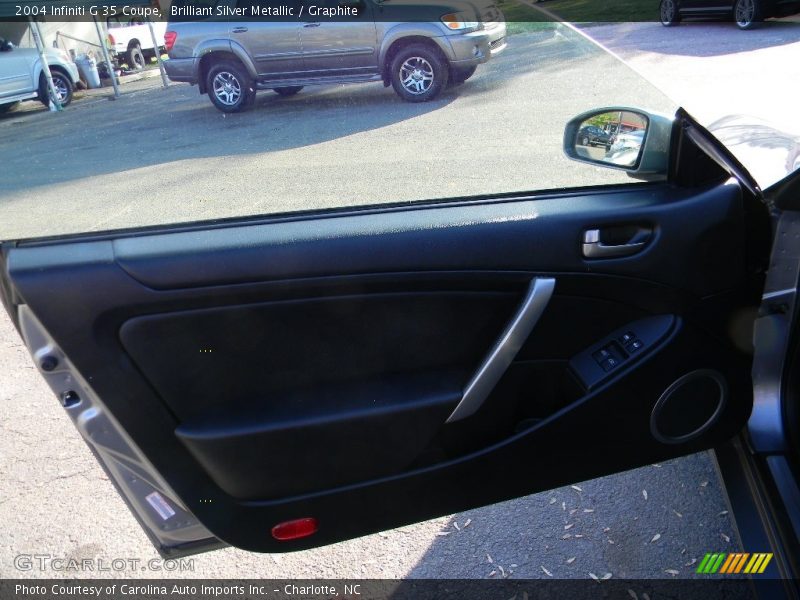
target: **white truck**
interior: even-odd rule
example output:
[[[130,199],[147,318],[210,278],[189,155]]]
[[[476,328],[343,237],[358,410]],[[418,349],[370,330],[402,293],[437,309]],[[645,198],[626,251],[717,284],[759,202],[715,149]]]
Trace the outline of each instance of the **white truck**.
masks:
[[[106,22],[108,30],[110,46],[115,54],[119,64],[127,64],[132,70],[142,70],[148,63],[149,59],[162,51],[165,45],[164,36],[168,24],[156,20],[152,24],[158,46],[155,48],[148,24],[139,17],[131,16],[116,15],[108,18]]]

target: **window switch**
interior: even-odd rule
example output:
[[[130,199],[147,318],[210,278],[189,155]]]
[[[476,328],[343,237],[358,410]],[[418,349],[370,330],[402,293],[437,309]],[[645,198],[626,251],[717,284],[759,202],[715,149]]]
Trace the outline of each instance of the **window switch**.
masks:
[[[625,346],[625,350],[630,354],[635,353],[643,347],[643,341],[635,339],[629,343]]]
[[[601,363],[608,359],[612,357],[612,355],[608,349],[609,348],[603,348],[593,353],[592,355],[596,362]]]
[[[606,372],[609,372],[620,364],[620,362],[617,358],[609,357],[600,363],[601,368]]]
[[[634,333],[629,331],[629,332],[624,333],[619,339],[620,343],[624,344],[622,345],[627,345],[634,341],[636,337]]]

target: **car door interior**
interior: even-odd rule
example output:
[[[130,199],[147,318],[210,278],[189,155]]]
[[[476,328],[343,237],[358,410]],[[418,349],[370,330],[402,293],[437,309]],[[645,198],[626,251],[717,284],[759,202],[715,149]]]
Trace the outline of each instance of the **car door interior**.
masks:
[[[750,333],[763,273],[765,208],[738,183],[709,161],[699,161],[686,144],[682,151],[694,166],[693,178],[553,192],[315,212],[3,244],[3,297],[44,376],[61,373],[56,393],[93,447],[133,473],[133,466],[100,439],[116,424],[161,478],[129,475],[145,497],[157,490],[166,507],[150,501],[154,521],[164,520],[178,531],[192,514],[215,539],[249,550],[282,552],[321,545],[710,448],[740,431],[751,412]],[[272,531],[276,524],[313,518],[315,534],[290,541]],[[192,546],[189,534],[159,549],[176,554]],[[609,247],[637,245],[622,252],[587,252],[587,240]],[[101,413],[111,418],[92,433],[91,421]]]

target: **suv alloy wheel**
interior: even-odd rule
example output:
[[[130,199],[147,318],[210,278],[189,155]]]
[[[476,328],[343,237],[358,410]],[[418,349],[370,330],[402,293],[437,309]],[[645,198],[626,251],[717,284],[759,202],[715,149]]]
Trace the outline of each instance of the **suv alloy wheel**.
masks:
[[[207,88],[210,99],[219,110],[229,113],[238,112],[244,110],[251,105],[255,95],[255,91],[252,80],[244,67],[232,61],[221,61],[213,65],[209,70],[207,76]]]
[[[424,44],[411,44],[397,53],[391,61],[391,82],[396,93],[403,99],[410,102],[425,102],[433,99],[446,87],[449,74],[449,70],[446,61],[439,52]]]

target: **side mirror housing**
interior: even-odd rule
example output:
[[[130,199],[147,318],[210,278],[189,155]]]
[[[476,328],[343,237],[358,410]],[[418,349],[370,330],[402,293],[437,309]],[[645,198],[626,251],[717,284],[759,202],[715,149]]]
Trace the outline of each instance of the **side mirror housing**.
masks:
[[[629,107],[604,107],[583,113],[570,120],[565,127],[563,146],[565,154],[573,160],[626,171],[630,177],[646,180],[663,178],[667,175],[668,169],[670,143],[674,118]]]

